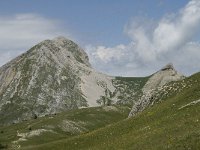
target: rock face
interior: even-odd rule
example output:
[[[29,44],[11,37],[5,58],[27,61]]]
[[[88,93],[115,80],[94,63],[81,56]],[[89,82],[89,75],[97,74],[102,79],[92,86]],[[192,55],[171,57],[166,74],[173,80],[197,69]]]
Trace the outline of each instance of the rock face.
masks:
[[[162,71],[167,70],[175,70],[173,65],[174,64],[170,63],[168,64],[161,69]]]
[[[80,107],[96,106],[99,104],[95,101],[105,94],[104,90],[109,89],[111,92],[115,89],[112,85],[112,77],[96,72],[91,66],[87,55],[78,45],[71,41],[62,37],[59,37],[52,40],[46,40],[33,47],[28,51],[0,68],[0,123],[7,123],[7,124],[36,117],[37,116],[43,116],[48,114],[52,114],[71,109],[81,108]]]
[[[143,111],[144,109],[152,103],[153,103],[156,90],[161,87],[168,83],[173,81],[177,81],[186,78],[181,74],[179,73],[174,69],[173,64],[167,64],[166,66],[162,68],[162,69],[151,76],[142,89],[143,94],[142,95],[142,96],[133,106],[131,111],[129,115],[129,117],[134,116],[139,112]]]
[[[154,95],[156,88],[160,87],[169,82],[179,80],[183,78],[183,75],[177,73],[172,64],[169,64],[153,75],[149,77],[113,77],[97,72],[92,68],[87,55],[76,43],[63,37],[59,37],[52,40],[46,40],[36,45],[25,53],[6,64],[0,68],[0,124],[9,124],[18,122],[32,118],[36,118],[41,116],[58,113],[63,111],[85,107],[90,107],[102,105],[110,105],[115,103],[120,105],[123,104],[133,106],[133,108],[129,116],[131,116],[144,109],[150,104]]]

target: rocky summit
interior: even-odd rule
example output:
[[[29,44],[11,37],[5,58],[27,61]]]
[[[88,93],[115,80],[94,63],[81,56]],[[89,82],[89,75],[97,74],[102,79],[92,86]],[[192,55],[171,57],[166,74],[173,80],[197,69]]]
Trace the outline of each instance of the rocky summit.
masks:
[[[125,104],[133,107],[129,117],[146,108],[152,101],[154,94],[158,87],[161,87],[167,83],[185,78],[175,70],[172,64],[169,64],[151,76],[138,78],[132,77],[112,77],[98,72],[92,68],[87,55],[82,48],[72,41],[63,37],[58,37],[52,40],[46,40],[36,45],[26,52],[6,64],[0,68],[0,124],[8,124],[15,123],[47,115],[59,113],[67,110],[76,109],[84,107],[91,107],[103,105],[109,105],[116,104],[121,105]]]
[[[200,72],[188,77],[186,77],[177,71],[171,62],[158,71],[149,76],[143,77],[119,77],[109,76],[99,72],[92,68],[87,55],[82,48],[72,41],[63,37],[58,37],[52,40],[46,40],[34,46],[29,50],[6,64],[0,68],[0,149],[32,149],[43,150],[68,149],[72,150],[87,149],[142,149],[182,149],[199,149],[199,142],[200,136],[199,131],[200,121],[199,123],[200,95]]]
[[[143,93],[139,100],[134,104],[132,109],[129,115],[129,117],[134,116],[139,112],[143,111],[144,109],[152,103],[160,96],[156,95],[157,94],[159,90],[163,90],[162,87],[168,83],[173,82],[171,81],[176,81],[181,80],[185,78],[182,74],[178,73],[174,68],[172,63],[165,65],[160,71],[159,71],[153,74],[148,80],[142,89],[142,93]]]
[[[0,68],[0,124],[5,123],[11,123],[51,114],[54,114],[65,110],[76,109],[81,107],[96,106],[98,105],[96,101],[100,96],[104,94],[105,89],[115,90],[111,83],[112,77],[99,73],[92,69],[87,54],[76,44],[74,42],[63,37],[59,37],[52,40],[46,40],[36,45],[25,53],[6,64]]]

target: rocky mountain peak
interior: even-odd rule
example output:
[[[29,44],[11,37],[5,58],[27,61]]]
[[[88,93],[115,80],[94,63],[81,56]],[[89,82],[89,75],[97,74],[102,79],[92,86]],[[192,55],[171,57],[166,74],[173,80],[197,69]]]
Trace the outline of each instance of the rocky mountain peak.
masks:
[[[50,41],[53,42],[56,46],[60,47],[64,47],[63,48],[70,45],[79,46],[71,40],[66,38],[62,36],[59,36],[55,38]]]
[[[142,89],[143,95],[137,102],[137,103],[134,104],[132,109],[129,115],[129,117],[136,115],[138,112],[142,111],[148,106],[152,103],[153,99],[154,96],[155,98],[155,94],[158,88],[161,88],[168,83],[173,82],[171,81],[176,81],[181,80],[185,78],[186,77],[176,71],[172,63],[170,63],[165,66],[159,71],[155,73],[151,76],[150,77]]]
[[[34,46],[28,51],[29,55],[35,55],[33,54],[39,55],[41,54],[42,56],[46,55],[54,55],[53,58],[55,58],[60,61],[65,62],[73,61],[74,63],[78,62],[87,66],[87,67],[91,67],[91,65],[89,62],[89,58],[85,51],[81,48],[74,42],[64,37],[60,36],[50,40],[45,40]],[[46,56],[48,57],[50,56]],[[67,61],[68,60],[70,61]]]
[[[64,37],[60,36],[52,40],[53,44],[55,44],[59,49],[63,49],[64,51],[68,51],[69,53],[70,54],[66,57],[70,58],[72,57],[77,61],[84,64],[89,67],[91,67],[91,64],[89,62],[89,58],[85,51],[77,45],[77,44],[70,40]]]
[[[175,69],[172,63],[170,63],[168,64],[161,69],[161,71],[170,70],[175,70]]]
[[[82,107],[95,106],[100,105],[95,101],[105,94],[105,90],[109,89],[114,90],[112,83],[112,77],[96,72],[91,66],[87,54],[76,43],[63,37],[59,37],[52,40],[46,40],[39,43],[23,54],[12,60],[0,68],[0,124],[9,124],[32,118],[61,112],[66,110],[75,109]]]
[[[56,37],[52,40],[57,41],[70,41],[70,40],[63,36],[59,36],[57,37]]]
[[[184,78],[184,75],[183,75],[177,71],[174,67],[172,63],[169,63],[160,70],[152,75],[149,80],[144,87],[145,88],[148,90],[150,89],[154,89],[159,86],[162,86],[169,82],[174,81],[176,81]]]

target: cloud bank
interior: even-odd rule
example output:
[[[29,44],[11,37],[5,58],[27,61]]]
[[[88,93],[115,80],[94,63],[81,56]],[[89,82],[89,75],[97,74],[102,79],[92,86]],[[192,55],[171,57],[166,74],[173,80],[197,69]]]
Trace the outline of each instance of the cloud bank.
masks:
[[[114,75],[139,76],[148,75],[153,72],[157,70],[166,64],[170,62],[174,63],[175,67],[182,72],[186,74],[190,74],[196,71],[200,71],[200,63],[197,62],[200,60],[200,46],[199,42],[196,38],[200,32],[200,0],[190,0],[187,5],[176,13],[172,14],[168,14],[156,22],[150,19],[142,18],[138,19],[133,19],[130,23],[126,25],[124,31],[126,35],[130,37],[131,42],[126,45],[122,44],[112,47],[99,46],[95,46],[89,45],[85,47],[87,51],[90,56],[91,61],[95,68],[101,71]]]
[[[54,38],[55,36],[62,35],[70,36],[70,35],[66,33],[60,25],[58,21],[46,18],[36,14],[16,14],[18,15],[8,16],[0,16],[0,66],[23,52],[24,52],[29,48],[41,41],[47,39]]]

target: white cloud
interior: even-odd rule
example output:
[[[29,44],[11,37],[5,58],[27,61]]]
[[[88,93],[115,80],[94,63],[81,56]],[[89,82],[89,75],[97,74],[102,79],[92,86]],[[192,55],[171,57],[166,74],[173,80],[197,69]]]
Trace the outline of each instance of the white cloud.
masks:
[[[12,58],[16,57],[16,56],[25,51],[32,46],[43,40],[53,38],[56,36],[62,35],[67,36],[69,37],[70,35],[66,33],[60,25],[58,21],[56,20],[49,19],[39,15],[35,14],[16,14],[18,15],[8,16],[0,16],[0,66],[5,63]]]
[[[192,0],[194,1],[190,1],[186,7],[179,12],[178,16],[166,18],[162,19],[157,27],[154,32],[153,38],[155,45],[158,51],[169,51],[180,47],[190,40],[199,28],[200,22],[200,1],[198,0]]]
[[[92,57],[101,59],[104,63],[108,63],[109,62],[113,59],[120,61],[122,58],[126,56],[126,51],[127,47],[125,45],[121,44],[122,45],[118,45],[115,47],[111,48],[107,48],[103,46],[101,46],[93,47],[92,45],[88,45],[86,48],[88,52],[91,56]]]
[[[193,73],[195,71],[200,71],[200,64],[198,63],[200,54],[200,47],[199,43],[194,41],[191,45],[191,43],[196,36],[200,30],[200,0],[190,0],[187,5],[178,12],[173,14],[166,14],[160,21],[156,22],[152,20],[144,19],[135,19],[125,26],[125,33],[129,36],[131,40],[131,44],[120,46],[111,47],[97,46],[93,48],[92,52],[89,52],[93,54],[91,57],[92,61],[95,67],[110,74],[116,73],[126,75],[147,75],[158,69],[164,65],[170,62],[174,63],[177,68],[187,74]],[[103,69],[100,64],[107,65]]]

